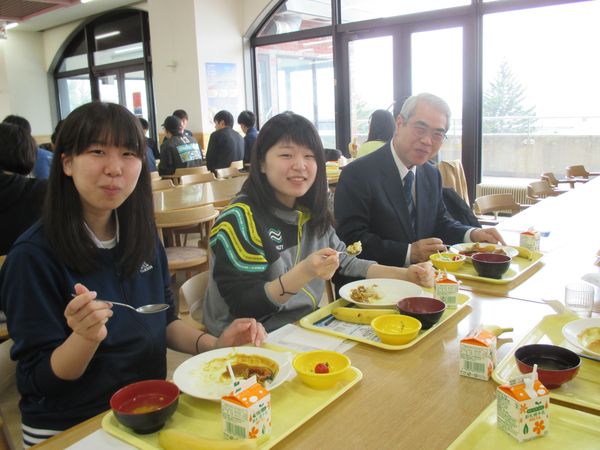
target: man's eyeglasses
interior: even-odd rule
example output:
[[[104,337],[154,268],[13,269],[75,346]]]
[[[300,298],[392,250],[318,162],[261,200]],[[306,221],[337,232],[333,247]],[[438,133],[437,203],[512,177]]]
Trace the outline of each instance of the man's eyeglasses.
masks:
[[[413,131],[413,134],[417,137],[422,138],[426,136],[430,136],[432,143],[439,144],[443,142],[447,139],[446,133],[438,130],[433,130],[428,127],[424,125],[414,123],[410,125]]]

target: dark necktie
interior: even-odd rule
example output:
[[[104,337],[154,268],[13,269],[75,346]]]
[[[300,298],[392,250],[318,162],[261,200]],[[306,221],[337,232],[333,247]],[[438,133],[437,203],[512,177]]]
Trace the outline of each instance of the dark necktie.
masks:
[[[415,222],[415,217],[414,204],[412,194],[412,188],[414,180],[414,173],[410,170],[405,177],[403,181],[403,185],[404,195],[407,203],[410,219],[411,224],[414,230]]]

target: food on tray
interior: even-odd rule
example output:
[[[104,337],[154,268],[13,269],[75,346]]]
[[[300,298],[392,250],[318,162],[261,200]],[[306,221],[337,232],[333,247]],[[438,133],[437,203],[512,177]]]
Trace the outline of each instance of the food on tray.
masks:
[[[320,374],[325,374],[330,372],[329,365],[326,361],[325,363],[320,363],[316,364],[314,371],[315,373]]]
[[[485,244],[475,243],[469,248],[458,252],[466,256],[471,256],[476,253],[490,253],[506,255],[506,252],[501,248],[493,244]]]
[[[585,348],[591,351],[596,353],[600,353],[600,327],[591,327],[586,329],[585,329],[578,335],[578,339]]]
[[[211,378],[215,381],[229,384],[231,380],[227,365],[228,361],[231,365],[236,379],[247,379],[254,375],[256,376],[259,383],[266,385],[274,380],[279,370],[277,362],[263,356],[247,354],[231,354],[226,357],[214,359],[206,364],[203,371]]]
[[[359,285],[357,288],[351,289],[350,296],[351,299],[357,302],[364,303],[370,303],[377,300],[381,299],[382,297],[379,291],[378,286],[376,284],[367,287],[363,285]]]
[[[358,241],[346,247],[346,252],[350,255],[356,255],[362,252],[362,245],[361,241]]]
[[[373,319],[381,315],[386,315],[394,312],[394,310],[386,309],[372,309],[358,308],[340,307],[336,307],[330,313],[338,320],[351,323],[364,324],[370,324]]]

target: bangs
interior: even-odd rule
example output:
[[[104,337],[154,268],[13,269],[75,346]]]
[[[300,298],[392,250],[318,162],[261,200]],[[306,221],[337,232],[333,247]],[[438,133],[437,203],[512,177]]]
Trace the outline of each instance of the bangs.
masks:
[[[114,104],[98,102],[86,105],[84,117],[78,117],[77,110],[66,119],[57,138],[57,148],[65,154],[81,154],[85,149],[94,144],[126,148],[134,152],[138,157],[143,158],[145,154],[145,139],[138,120],[126,109]]]

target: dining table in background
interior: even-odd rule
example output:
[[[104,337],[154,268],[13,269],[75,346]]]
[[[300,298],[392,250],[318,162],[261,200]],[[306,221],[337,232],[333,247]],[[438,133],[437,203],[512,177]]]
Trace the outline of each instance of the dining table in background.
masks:
[[[340,449],[349,448],[394,448],[445,449],[464,431],[495,398],[497,383],[459,376],[459,341],[481,323],[515,328],[499,338],[498,361],[502,360],[546,316],[554,313],[552,307],[540,301],[542,296],[562,299],[565,283],[599,268],[593,265],[593,258],[600,247],[600,237],[594,234],[599,213],[591,199],[600,198],[600,180],[593,180],[569,193],[535,206],[502,223],[499,227],[511,245],[518,244],[518,233],[533,225],[541,231],[543,226],[550,225],[550,235],[542,240],[543,259],[531,270],[508,285],[494,285],[466,280],[463,284],[470,299],[469,303],[425,338],[405,350],[391,351],[360,343],[347,352],[352,364],[363,372],[364,378],[355,386],[276,445],[275,449],[316,448]],[[62,449],[82,439],[101,428],[102,414],[44,442],[39,448]],[[547,223],[547,217],[555,217],[553,221]]]
[[[216,206],[225,206],[240,190],[243,184],[246,180],[248,176],[242,176],[196,184],[178,186],[169,190],[153,192],[154,211],[167,211],[171,210],[182,209],[209,204],[213,204]]]

